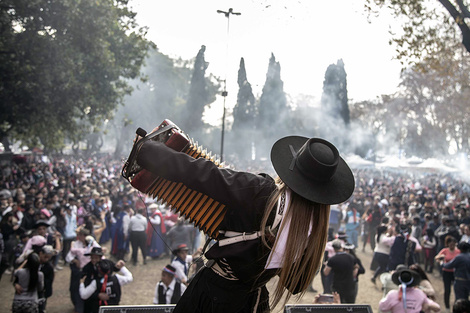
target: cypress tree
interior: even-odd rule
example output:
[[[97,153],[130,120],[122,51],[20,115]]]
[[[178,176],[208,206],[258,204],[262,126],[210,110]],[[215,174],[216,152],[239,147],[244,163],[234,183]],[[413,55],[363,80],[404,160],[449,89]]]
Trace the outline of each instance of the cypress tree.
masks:
[[[257,120],[259,135],[263,135],[256,146],[256,148],[260,156],[268,157],[271,145],[280,137],[287,135],[286,125],[288,125],[289,110],[285,93],[283,89],[283,82],[280,74],[281,68],[279,62],[276,61],[274,54],[271,54],[271,57],[269,61],[268,71],[266,77],[266,81],[262,91],[258,109],[259,114]]]
[[[210,96],[208,91],[208,87],[206,82],[205,73],[209,63],[205,61],[204,54],[206,47],[202,45],[195,59],[194,67],[191,79],[191,82],[188,97],[186,104],[186,110],[183,110],[182,115],[182,123],[181,127],[187,132],[191,134],[198,133],[202,131],[204,124],[203,119],[204,108],[209,102]]]
[[[229,135],[230,137],[230,145],[227,145],[227,150],[229,153],[237,155],[238,159],[242,161],[251,159],[251,145],[255,136],[255,120],[256,114],[255,97],[254,97],[251,85],[248,81],[246,72],[244,59],[241,57],[238,75],[238,83],[239,89],[237,97],[237,102],[233,110],[233,123],[231,131]]]

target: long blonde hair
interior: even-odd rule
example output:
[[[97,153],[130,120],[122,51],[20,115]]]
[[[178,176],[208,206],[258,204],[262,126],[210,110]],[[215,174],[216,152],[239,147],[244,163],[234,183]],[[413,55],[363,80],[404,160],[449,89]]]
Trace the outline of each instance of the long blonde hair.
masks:
[[[287,303],[294,290],[299,290],[298,298],[302,297],[306,291],[320,267],[322,262],[327,238],[330,208],[330,205],[318,204],[304,198],[292,191],[290,202],[278,232],[279,234],[285,226],[285,221],[290,220],[290,225],[282,263],[282,267],[278,271],[279,278],[271,303],[272,309],[279,303],[283,296],[287,288],[290,292],[286,294],[284,301],[284,305]],[[268,248],[275,250],[277,243],[277,239],[272,249],[266,239],[265,235],[267,231],[267,222],[272,210],[276,210],[279,197],[285,192],[288,187],[278,178],[276,182],[279,186],[278,190],[274,192],[268,202],[261,224],[262,241]],[[310,237],[308,234],[311,226],[311,232]]]

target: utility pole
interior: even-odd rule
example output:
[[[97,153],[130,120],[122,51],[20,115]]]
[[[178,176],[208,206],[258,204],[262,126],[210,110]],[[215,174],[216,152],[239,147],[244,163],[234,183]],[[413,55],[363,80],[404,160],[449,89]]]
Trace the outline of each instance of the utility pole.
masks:
[[[229,8],[229,10],[227,11],[217,10],[217,13],[224,14],[224,15],[227,19],[227,37],[226,60],[225,77],[224,82],[224,89],[222,93],[223,99],[224,97],[223,104],[222,126],[221,135],[221,140],[220,159],[222,163],[224,159],[224,139],[225,127],[226,105],[226,98],[228,94],[226,87],[227,87],[227,68],[229,48],[229,39],[230,15],[241,15],[241,13],[237,12],[233,12],[233,8]]]

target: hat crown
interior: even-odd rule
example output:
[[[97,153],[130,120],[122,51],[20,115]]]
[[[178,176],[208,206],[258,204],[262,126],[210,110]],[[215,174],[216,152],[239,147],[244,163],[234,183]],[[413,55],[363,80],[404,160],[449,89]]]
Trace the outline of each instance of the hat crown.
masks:
[[[412,274],[408,271],[404,270],[406,271],[402,271],[399,275],[399,280],[400,282],[408,285],[409,284],[413,282],[413,278]]]
[[[336,171],[339,159],[339,154],[337,149],[330,143],[324,140],[317,138],[311,138],[299,149],[295,163],[297,168],[300,170],[301,174],[317,181],[329,181]]]

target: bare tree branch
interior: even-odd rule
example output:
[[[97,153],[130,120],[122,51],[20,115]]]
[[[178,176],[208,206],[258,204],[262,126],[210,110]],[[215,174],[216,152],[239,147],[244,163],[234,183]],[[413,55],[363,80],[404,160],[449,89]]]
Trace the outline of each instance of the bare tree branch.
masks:
[[[470,52],[470,29],[468,25],[464,22],[464,17],[450,1],[446,0],[439,0],[439,1],[447,10],[455,21],[459,27],[462,33],[462,42],[468,52]],[[460,1],[462,0],[457,0]]]

